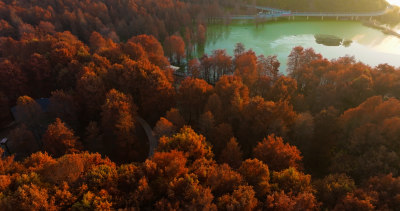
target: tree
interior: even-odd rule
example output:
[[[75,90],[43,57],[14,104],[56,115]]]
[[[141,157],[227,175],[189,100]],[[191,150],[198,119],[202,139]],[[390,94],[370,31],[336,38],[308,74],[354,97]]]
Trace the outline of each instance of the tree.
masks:
[[[215,93],[208,98],[208,99],[204,109],[206,111],[210,111],[214,116],[215,117],[219,120],[221,116],[222,108],[222,103],[220,97]]]
[[[102,35],[95,31],[93,31],[90,36],[89,41],[89,45],[92,51],[94,52],[98,52],[102,50],[102,49],[107,47],[107,42]]]
[[[309,64],[313,61],[322,59],[322,55],[320,54],[315,53],[315,51],[311,48],[305,49],[300,46],[296,46],[298,47],[293,48],[288,58],[287,69],[287,71],[291,77],[292,76],[295,80],[299,78],[299,74],[300,68],[302,68],[304,64]]]
[[[85,162],[80,154],[67,154],[59,158],[54,162],[50,163],[46,163],[40,171],[39,171],[44,181],[60,186],[64,183],[71,186],[75,185],[79,178],[80,180],[85,170]]]
[[[188,66],[188,74],[195,78],[199,78],[200,76],[200,63],[198,59],[193,59],[189,61]]]
[[[48,95],[53,88],[52,80],[54,79],[54,71],[51,66],[50,63],[46,57],[37,53],[33,53],[30,57],[24,64],[22,67],[24,71],[27,75],[30,80],[28,81],[29,87],[36,87],[36,89],[30,92],[35,96],[39,96],[39,97]]]
[[[180,110],[188,121],[197,120],[202,112],[204,108],[205,104],[213,89],[214,88],[205,81],[201,79],[191,78],[186,78],[181,84],[179,88],[177,97],[178,105],[180,106]]]
[[[241,116],[240,123],[237,135],[240,142],[245,151],[250,152],[254,148],[258,141],[270,134],[279,134],[279,136],[287,136],[288,133],[294,122],[296,115],[291,106],[289,102],[285,101],[285,102],[280,101],[276,103],[271,101],[267,101],[262,98],[257,96],[258,97],[251,98],[250,102],[246,105],[242,111]]]
[[[211,187],[212,192],[215,197],[219,197],[224,195],[227,194],[234,193],[232,192],[240,187],[238,186],[244,185],[244,181],[242,176],[238,173],[230,168],[227,164],[224,164],[216,166],[214,168],[210,168],[210,171],[207,176],[206,183],[207,186]]]
[[[56,90],[51,93],[52,95],[49,100],[50,102],[48,108],[48,112],[53,119],[58,118],[62,119],[64,121],[69,124],[72,128],[77,129],[79,124],[78,122],[77,111],[77,106],[74,97],[70,94],[64,92],[64,91],[60,90]]]
[[[256,159],[248,159],[244,161],[243,161],[238,171],[244,178],[248,183],[250,185],[255,189],[257,197],[261,199],[264,199],[269,192],[270,192],[271,186],[269,182],[270,180],[270,174],[268,166],[262,162]]]
[[[21,210],[55,210],[56,208],[52,201],[46,188],[38,186],[34,184],[30,184],[28,185],[24,184],[18,188],[6,202],[6,206],[4,208],[7,210],[16,210],[14,209]]]
[[[234,52],[235,59],[241,55],[245,52],[245,47],[243,43],[236,43],[235,47]]]
[[[317,196],[320,201],[323,202],[323,206],[329,209],[333,209],[347,194],[354,191],[356,187],[354,182],[351,178],[344,174],[331,174],[318,181],[315,182],[315,186],[317,191]]]
[[[213,196],[209,188],[203,187],[201,186],[195,176],[187,174],[182,177],[176,178],[172,181],[170,183],[168,187],[168,194],[162,199],[156,203],[156,209],[162,210],[173,209],[178,209],[201,210],[216,210],[215,204],[213,204]]]
[[[270,93],[270,98],[274,101],[285,101],[285,100],[289,101],[293,99],[296,93],[297,89],[297,81],[291,78],[283,76],[280,76],[275,82],[271,88]]]
[[[166,112],[166,114],[165,118],[175,125],[177,129],[178,129],[182,128],[185,124],[185,121],[181,114],[179,110],[175,108],[171,108],[170,110]]]
[[[10,104],[8,99],[6,95],[2,92],[0,92],[0,127],[1,127],[11,122],[11,113],[9,108],[9,104]]]
[[[215,86],[215,91],[218,96],[221,103],[221,111],[219,115],[221,119],[226,120],[224,121],[235,123],[231,124],[234,129],[238,126],[240,117],[239,118],[240,114],[244,107],[248,104],[249,100],[249,90],[247,86],[243,82],[241,78],[236,76],[222,76]]]
[[[187,126],[186,126],[181,129],[179,133],[176,134],[171,137],[163,137],[159,140],[159,144],[157,150],[161,152],[168,152],[172,150],[177,150],[183,152],[188,159],[188,160],[192,162],[197,159],[201,158],[212,159],[213,155],[210,145],[206,141],[204,136],[196,134],[194,130]]]
[[[56,157],[59,157],[65,154],[78,152],[82,148],[80,142],[78,142],[78,137],[75,136],[73,131],[66,126],[64,122],[63,122],[58,118],[56,118],[56,121],[48,126],[47,130],[42,138],[43,146],[44,150]]]
[[[42,131],[44,122],[44,115],[42,110],[39,104],[34,100],[28,96],[22,96],[18,98],[15,113],[15,117],[17,122],[24,124],[31,130],[33,131],[34,135],[38,136]]]
[[[169,64],[167,59],[164,56],[164,51],[161,45],[157,39],[153,36],[149,35],[139,35],[129,39],[128,42],[131,42],[136,43],[141,45],[147,53],[148,54],[148,58],[150,62],[156,65],[161,68],[165,68]]]
[[[257,66],[257,58],[254,52],[250,50],[246,52],[241,54],[236,58],[235,59],[235,75],[241,77],[243,81],[243,83],[250,87],[254,84],[258,77]]]
[[[294,146],[289,145],[288,143],[284,143],[282,138],[274,135],[269,135],[268,137],[263,139],[263,141],[258,143],[257,146],[253,149],[253,153],[254,157],[268,164],[269,168],[277,171],[285,169],[290,167],[301,168],[301,161],[302,157],[299,150]]]
[[[319,204],[313,194],[308,192],[297,194],[299,195],[295,195],[288,193],[283,192],[285,191],[281,191],[279,192],[275,192],[267,197],[267,200],[265,201],[263,209],[268,210],[319,210]]]
[[[212,128],[211,134],[209,135],[210,137],[209,139],[213,146],[213,150],[216,155],[221,155],[222,150],[226,147],[229,142],[234,135],[232,127],[228,124],[226,123],[222,123]]]
[[[22,124],[22,125],[16,128],[9,133],[8,138],[10,140],[8,143],[11,152],[16,154],[16,159],[20,160],[18,159],[24,158],[28,156],[39,149],[39,147],[35,138],[32,132],[28,130],[24,124]]]
[[[337,171],[344,172],[351,176],[357,181],[381,174],[397,173],[398,169],[395,164],[399,159],[400,151],[397,150],[396,138],[400,130],[400,119],[399,117],[400,101],[396,99],[392,98],[385,100],[380,96],[376,96],[368,99],[357,107],[345,111],[339,118],[339,123],[341,130],[341,141],[337,144],[341,150],[337,152],[333,160],[331,168]]]
[[[252,187],[253,186],[239,186],[239,188],[235,190],[232,194],[228,194],[221,196],[223,197],[218,198],[218,209],[221,210],[233,210],[237,211],[241,210],[250,211],[256,209],[258,202],[257,198],[255,196],[255,192]]]
[[[369,178],[363,186],[363,190],[372,198],[376,198],[373,201],[376,209],[389,209],[396,210],[400,208],[400,201],[398,197],[400,192],[400,177],[395,177],[391,174],[387,174],[389,175],[384,175],[376,176]]]
[[[167,152],[155,152],[152,158],[144,163],[145,171],[149,179],[150,185],[153,189],[158,191],[153,194],[159,197],[164,197],[167,193],[169,184],[175,179],[183,176],[188,173],[188,169],[186,166],[187,161],[186,157],[183,152],[174,150]]]
[[[84,140],[85,146],[89,151],[94,152],[102,152],[102,151],[104,148],[102,140],[104,140],[103,139],[98,123],[94,121],[91,121],[86,128],[85,134],[85,138]]]
[[[363,211],[367,210],[369,211],[376,210],[376,208],[373,204],[375,199],[367,194],[361,190],[357,190],[353,193],[349,193],[335,206],[334,210],[355,210],[359,211],[363,210]]]
[[[96,118],[101,108],[102,103],[103,103],[105,98],[106,90],[104,82],[101,77],[99,77],[92,69],[88,68],[77,81],[76,88],[79,98],[80,105],[83,107],[85,119],[88,121]]]
[[[199,24],[197,28],[197,43],[201,46],[205,44],[206,38],[206,29],[204,25],[203,24]]]
[[[312,155],[308,153],[311,153],[312,149],[312,141],[311,141],[314,137],[314,120],[313,116],[309,113],[300,113],[296,118],[294,125],[293,132],[294,134],[292,139],[294,144],[295,144],[304,155]]]
[[[111,198],[109,194],[105,190],[101,190],[98,194],[92,193],[91,191],[87,191],[87,192],[83,194],[82,200],[73,204],[72,208],[78,210],[82,210],[86,209],[93,210],[108,210],[112,208]]]
[[[94,192],[98,192],[102,190],[106,190],[109,193],[114,193],[118,191],[117,188],[118,175],[117,170],[115,166],[104,165],[100,165],[94,167],[88,171],[85,175],[83,179],[88,186],[90,190]]]
[[[267,76],[273,79],[273,80],[277,79],[280,65],[280,63],[278,60],[276,55],[272,56],[264,57],[263,55],[259,55],[257,59],[257,69],[260,76]]]
[[[168,37],[167,37],[164,42],[164,46],[165,54],[170,58],[170,62],[172,62],[177,61],[175,62],[179,65],[181,63],[181,59],[185,57],[185,43],[181,36],[173,35]]]
[[[0,90],[8,97],[11,102],[13,102],[20,96],[24,94],[27,94],[27,88],[26,86],[28,79],[26,75],[21,69],[19,65],[14,63],[7,59],[6,59],[0,62]]]
[[[242,162],[242,153],[240,147],[237,142],[235,138],[232,137],[228,143],[227,142],[226,146],[224,150],[223,149],[219,157],[219,162],[222,163],[226,163],[232,167],[232,168],[237,169],[240,165]]]
[[[135,61],[143,60],[148,58],[147,52],[145,51],[141,44],[136,43],[132,42],[128,42],[122,45],[122,50],[125,54],[129,56],[129,58]]]
[[[226,50],[214,50],[212,55],[211,56],[211,62],[213,67],[213,71],[211,74],[214,82],[218,80],[221,76],[232,73],[232,59],[228,54],[227,56]]]
[[[137,107],[133,103],[131,97],[124,94],[113,89],[108,92],[106,96],[106,100],[102,107],[101,119],[101,123],[103,134],[103,145],[107,148],[110,155],[116,156],[120,159],[126,159],[128,155],[133,156],[132,150],[136,141],[135,132],[136,121],[135,119]]]
[[[289,56],[288,57],[287,68],[287,72],[291,74],[295,74],[295,71],[302,65],[302,61],[301,61],[303,53],[304,48],[300,46],[295,46],[297,47],[293,48]]]
[[[279,189],[284,191],[287,193],[291,192],[292,193],[297,195],[298,194],[303,192],[307,192],[311,193],[314,191],[313,187],[311,183],[311,175],[308,175],[301,172],[292,167],[288,168],[279,172],[273,172],[271,179],[271,183],[276,183]]]
[[[134,61],[127,59],[121,65],[115,65],[116,69],[109,71],[109,77],[114,79],[116,82],[116,88],[117,88],[125,93],[129,93],[133,98],[134,102],[138,105],[139,111],[143,118],[154,124],[159,118],[161,116],[174,105],[175,99],[175,90],[171,82],[163,70],[146,60]]]
[[[175,133],[176,129],[176,127],[167,119],[163,117],[162,116],[158,122],[157,121],[155,128],[154,126],[153,132],[158,139],[164,136],[170,137],[171,136]]]

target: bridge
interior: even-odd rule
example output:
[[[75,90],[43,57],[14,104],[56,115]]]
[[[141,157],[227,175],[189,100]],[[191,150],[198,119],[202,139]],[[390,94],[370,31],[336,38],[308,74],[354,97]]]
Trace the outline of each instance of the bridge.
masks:
[[[294,17],[307,17],[307,19],[310,17],[322,17],[322,21],[324,17],[336,17],[337,20],[340,17],[348,17],[352,18],[352,20],[356,19],[356,20],[360,17],[368,17],[370,18],[383,15],[388,11],[388,8],[378,11],[367,12],[349,13],[337,12],[339,13],[329,12],[294,12],[287,10],[283,10],[275,8],[259,6],[251,5],[246,5],[246,7],[254,9],[261,10],[262,11],[254,15],[239,15],[229,16],[230,19],[235,20],[240,20],[263,19],[274,19],[282,17],[286,17],[294,19]]]

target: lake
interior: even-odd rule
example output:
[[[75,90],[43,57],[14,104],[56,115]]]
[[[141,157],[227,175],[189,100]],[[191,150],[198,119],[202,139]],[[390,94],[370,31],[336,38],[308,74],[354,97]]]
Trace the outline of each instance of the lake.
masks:
[[[375,66],[382,63],[387,63],[400,68],[400,39],[394,36],[386,35],[378,30],[364,26],[362,23],[354,21],[335,21],[331,20],[323,21],[313,20],[315,21],[283,21],[271,22],[257,27],[254,23],[238,22],[227,26],[223,25],[210,25],[207,30],[207,42],[204,48],[204,53],[211,54],[214,49],[226,49],[229,54],[232,55],[236,43],[240,42],[244,44],[247,49],[253,49],[257,54],[272,55],[276,55],[281,63],[281,72],[285,73],[287,58],[294,46],[302,46],[306,48],[314,48],[314,50],[329,59],[337,58],[347,55],[353,56],[358,60],[372,66]],[[322,44],[318,44],[316,39],[319,35],[328,36],[332,36],[340,38],[348,43],[338,46],[329,46]]]

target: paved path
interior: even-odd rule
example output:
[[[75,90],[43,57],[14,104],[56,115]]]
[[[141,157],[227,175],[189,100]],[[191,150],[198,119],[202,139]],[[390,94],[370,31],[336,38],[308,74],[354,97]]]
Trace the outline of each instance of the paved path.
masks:
[[[149,141],[149,153],[148,158],[152,157],[154,153],[156,148],[157,148],[158,142],[156,138],[155,138],[152,130],[148,123],[143,119],[140,117],[136,117],[136,118],[143,128],[144,129]]]

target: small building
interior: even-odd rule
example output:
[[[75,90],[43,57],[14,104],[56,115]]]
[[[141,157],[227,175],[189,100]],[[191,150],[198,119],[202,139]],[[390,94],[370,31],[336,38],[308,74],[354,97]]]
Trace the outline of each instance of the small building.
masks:
[[[4,150],[4,154],[0,156],[6,156],[11,154],[7,145],[8,140],[7,138],[3,138],[0,142],[1,149],[2,147]]]
[[[181,68],[177,66],[170,65],[169,68],[173,70],[175,72],[179,70]]]

